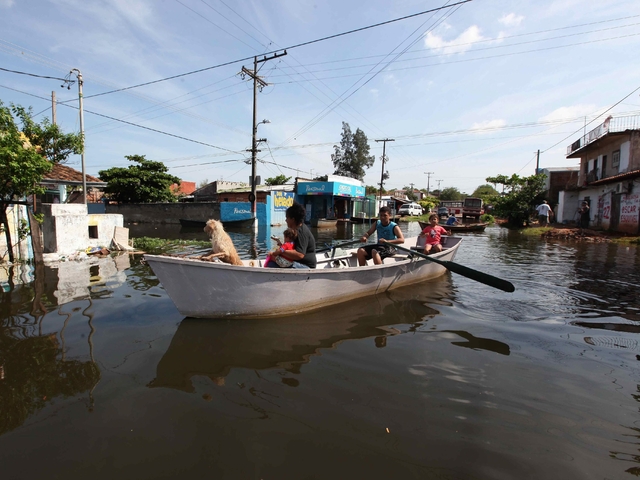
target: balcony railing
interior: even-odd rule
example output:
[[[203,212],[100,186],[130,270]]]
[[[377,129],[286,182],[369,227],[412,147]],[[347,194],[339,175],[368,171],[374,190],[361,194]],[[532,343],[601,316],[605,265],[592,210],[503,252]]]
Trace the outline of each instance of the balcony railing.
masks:
[[[598,126],[567,147],[567,156],[600,138],[608,133],[622,132],[628,130],[640,129],[640,115],[634,115],[636,116],[614,117],[616,118],[610,117]]]

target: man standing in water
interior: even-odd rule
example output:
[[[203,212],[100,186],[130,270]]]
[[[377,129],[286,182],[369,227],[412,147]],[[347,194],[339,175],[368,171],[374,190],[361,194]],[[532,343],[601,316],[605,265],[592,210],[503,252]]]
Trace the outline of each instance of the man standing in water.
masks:
[[[396,253],[396,249],[391,245],[404,243],[404,237],[399,227],[396,223],[391,221],[391,212],[389,208],[385,206],[380,208],[379,213],[379,220],[361,238],[362,243],[366,242],[373,232],[377,231],[377,243],[365,246],[358,249],[357,254],[359,266],[366,265],[367,260],[372,258],[375,265],[381,265],[384,258],[390,257]]]
[[[580,215],[579,226],[584,229],[584,228],[588,228],[590,223],[590,208],[587,202],[583,201],[579,210]]]
[[[538,212],[538,217],[540,226],[545,226],[549,223],[549,219],[551,212],[551,208],[548,204],[546,200],[543,200],[543,203],[536,207],[536,211]]]

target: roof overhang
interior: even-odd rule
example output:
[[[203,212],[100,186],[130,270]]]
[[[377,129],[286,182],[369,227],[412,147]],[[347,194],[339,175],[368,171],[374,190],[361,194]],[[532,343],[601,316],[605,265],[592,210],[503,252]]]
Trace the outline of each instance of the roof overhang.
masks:
[[[84,185],[82,181],[59,180],[51,179],[44,179],[39,183],[42,185],[63,185],[80,186]],[[87,181],[86,183],[87,187],[106,188],[108,182],[93,182]]]
[[[634,170],[634,171],[622,173],[614,176],[608,177],[588,183],[588,186],[596,186],[610,183],[617,182],[633,178],[640,177],[640,170]]]

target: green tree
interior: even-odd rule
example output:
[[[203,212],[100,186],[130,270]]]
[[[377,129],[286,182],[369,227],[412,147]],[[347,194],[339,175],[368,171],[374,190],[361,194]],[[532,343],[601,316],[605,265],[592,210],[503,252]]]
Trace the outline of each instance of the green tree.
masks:
[[[419,198],[411,187],[405,186],[403,190],[408,199],[414,202]]]
[[[443,189],[440,193],[439,200],[458,201],[463,200],[464,196],[456,187],[449,187]]]
[[[498,191],[494,187],[489,184],[485,184],[480,186],[475,189],[471,196],[477,198],[481,198],[485,204],[492,204],[496,202],[500,195]]]
[[[292,177],[286,177],[285,175],[281,174],[274,177],[268,178],[264,181],[267,186],[282,185],[286,184]]]
[[[39,185],[44,175],[52,170],[53,164],[42,155],[40,146],[32,144],[22,132],[18,126],[10,108],[5,106],[0,100],[0,225],[4,231],[8,250],[9,261],[14,262],[13,247],[7,214],[9,204],[30,195],[44,193],[44,188]],[[30,120],[30,113],[21,109],[19,113]],[[12,106],[15,112],[17,107]],[[18,116],[19,121],[23,119]]]
[[[81,154],[83,150],[83,139],[81,134],[69,133],[67,134],[63,133],[59,126],[50,122],[47,117],[39,124],[33,121],[32,116],[32,108],[26,109],[24,107],[12,105],[12,110],[15,116],[20,119],[23,133],[32,145],[36,146],[39,153],[47,158],[50,162],[57,163],[64,163],[71,154]]]
[[[170,190],[170,186],[174,183],[180,185],[181,179],[167,173],[168,169],[163,163],[146,159],[144,155],[125,156],[129,161],[137,163],[126,168],[116,167],[99,172],[99,177],[108,184],[105,190],[110,198],[121,203],[177,202],[176,198]]]
[[[503,194],[497,200],[494,206],[494,211],[497,216],[507,218],[509,224],[516,227],[521,227],[525,224],[528,224],[529,219],[535,207],[540,201],[545,191],[545,175],[541,174],[528,177],[522,177],[514,174],[510,177],[502,175],[486,178],[486,181],[493,184],[499,184],[504,186]]]
[[[374,164],[375,156],[369,154],[370,150],[367,137],[364,132],[359,129],[353,134],[348,123],[342,121],[342,137],[340,145],[334,145],[334,153],[331,157],[335,169],[334,174],[353,178],[363,181],[365,174],[365,168],[369,168]]]

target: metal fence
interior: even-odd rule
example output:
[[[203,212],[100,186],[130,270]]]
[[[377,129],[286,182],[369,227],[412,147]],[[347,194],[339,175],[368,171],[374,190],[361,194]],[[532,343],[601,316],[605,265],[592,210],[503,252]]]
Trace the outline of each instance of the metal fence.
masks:
[[[593,142],[608,133],[621,132],[628,130],[633,130],[640,129],[640,115],[633,115],[635,116],[611,117],[595,128],[567,147],[567,155],[569,155],[581,148]]]

